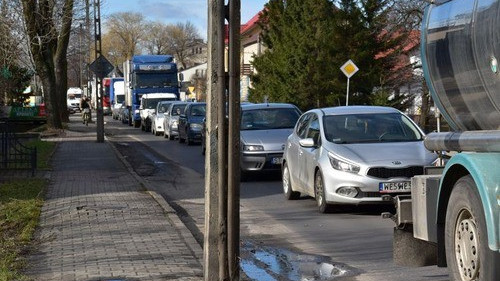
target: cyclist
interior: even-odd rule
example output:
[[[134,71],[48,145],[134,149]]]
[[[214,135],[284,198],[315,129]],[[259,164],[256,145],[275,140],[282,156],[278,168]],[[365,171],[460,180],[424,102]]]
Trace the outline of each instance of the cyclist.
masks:
[[[86,96],[82,97],[80,104],[80,109],[82,113],[82,122],[85,123],[85,114],[86,112],[89,116],[89,122],[90,120],[90,114],[91,106],[90,101]]]

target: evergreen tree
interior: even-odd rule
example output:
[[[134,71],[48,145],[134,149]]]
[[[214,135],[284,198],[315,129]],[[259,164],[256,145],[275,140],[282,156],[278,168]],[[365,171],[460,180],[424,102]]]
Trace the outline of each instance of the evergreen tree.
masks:
[[[330,106],[338,98],[335,94],[334,88],[337,83],[335,73],[340,71],[338,63],[334,63],[334,55],[332,44],[333,4],[327,0],[271,0],[266,5],[261,20],[261,25],[263,29],[262,38],[264,44],[268,49],[260,57],[256,57],[253,63],[257,73],[252,77],[253,87],[250,93],[249,100],[255,102],[262,102],[266,95],[271,102],[287,102],[296,104],[303,109],[307,109],[319,106]]]
[[[380,94],[380,88],[387,92],[387,87],[392,87],[393,83],[398,78],[392,71],[400,60],[400,55],[403,48],[407,33],[402,31],[398,25],[388,22],[390,9],[387,4],[387,0],[339,0],[338,9],[335,15],[334,33],[336,34],[336,42],[343,42],[337,45],[337,56],[343,56],[345,61],[352,59],[361,70],[351,78],[350,88],[353,95],[352,104],[370,104],[374,100],[370,97],[376,89]]]
[[[260,102],[267,96],[272,102],[292,102],[304,109],[345,104],[347,78],[338,68],[351,58],[360,69],[350,80],[350,104],[365,104],[378,103],[392,91],[398,78],[392,71],[399,61],[407,33],[401,31],[400,27],[389,21],[390,9],[387,0],[339,0],[334,2],[326,0],[270,0],[266,5],[261,19],[262,41],[268,49],[262,56],[255,58],[254,65],[257,74],[252,77],[253,86],[249,97],[249,101]],[[372,98],[375,89],[378,95]]]

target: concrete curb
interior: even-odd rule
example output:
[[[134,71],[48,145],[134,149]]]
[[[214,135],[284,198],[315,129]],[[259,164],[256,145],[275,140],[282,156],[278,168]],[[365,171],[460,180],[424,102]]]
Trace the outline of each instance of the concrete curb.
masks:
[[[147,192],[158,204],[164,211],[167,218],[174,225],[178,232],[180,237],[183,239],[190,249],[193,254],[201,265],[203,265],[203,252],[202,247],[198,244],[193,235],[179,217],[176,212],[172,207],[164,198],[154,191],[149,187],[149,183],[143,179],[136,173],[131,165],[121,154],[112,142],[105,136],[105,140],[115,153],[115,154],[120,160],[124,165],[132,176],[145,188]]]

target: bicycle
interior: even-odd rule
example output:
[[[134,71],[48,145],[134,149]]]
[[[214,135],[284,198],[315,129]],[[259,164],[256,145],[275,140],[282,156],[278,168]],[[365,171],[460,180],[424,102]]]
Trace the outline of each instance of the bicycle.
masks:
[[[84,108],[83,111],[83,122],[87,127],[90,120],[90,109],[88,108]]]

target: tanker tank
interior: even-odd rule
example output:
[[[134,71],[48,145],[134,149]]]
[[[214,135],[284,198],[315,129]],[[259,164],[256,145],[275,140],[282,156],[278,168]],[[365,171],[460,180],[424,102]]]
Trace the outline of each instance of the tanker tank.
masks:
[[[500,130],[500,71],[497,60],[500,59],[500,38],[499,34],[500,18],[499,1],[493,0],[456,0],[446,5],[431,5],[428,10],[423,21],[422,44],[421,52],[425,78],[434,101],[444,117],[453,129],[457,131]],[[441,0],[434,3],[448,2]]]

